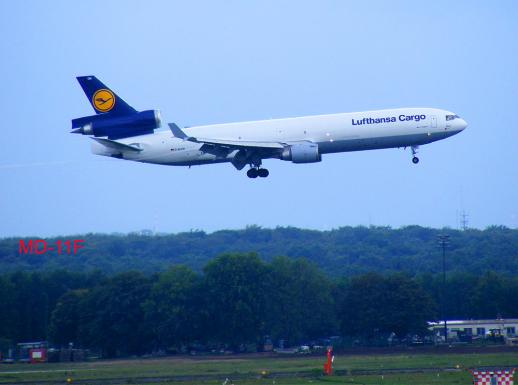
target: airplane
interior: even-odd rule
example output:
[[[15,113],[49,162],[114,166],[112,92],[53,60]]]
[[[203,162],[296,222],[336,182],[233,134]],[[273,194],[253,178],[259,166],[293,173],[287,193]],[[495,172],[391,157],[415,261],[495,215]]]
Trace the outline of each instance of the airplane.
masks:
[[[299,164],[321,162],[323,154],[390,148],[410,147],[414,164],[418,163],[417,151],[419,146],[450,137],[464,130],[467,126],[466,121],[453,112],[434,108],[404,108],[253,121],[196,126],[180,128],[176,123],[168,123],[170,131],[154,131],[162,126],[159,110],[137,111],[94,76],[81,76],[76,78],[97,114],[73,119],[71,133],[92,136],[92,153],[99,155],[140,162],[164,165],[189,166],[229,162],[239,171],[248,165],[247,177],[252,178],[266,178],[270,171],[261,167],[263,159],[278,159]]]

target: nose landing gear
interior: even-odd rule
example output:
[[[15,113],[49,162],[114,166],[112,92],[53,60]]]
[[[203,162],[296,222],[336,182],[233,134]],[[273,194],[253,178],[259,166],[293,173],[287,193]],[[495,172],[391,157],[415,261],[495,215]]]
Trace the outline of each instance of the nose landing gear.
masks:
[[[414,164],[418,164],[419,163],[419,159],[416,155],[418,150],[418,146],[411,146],[412,154],[412,161]]]

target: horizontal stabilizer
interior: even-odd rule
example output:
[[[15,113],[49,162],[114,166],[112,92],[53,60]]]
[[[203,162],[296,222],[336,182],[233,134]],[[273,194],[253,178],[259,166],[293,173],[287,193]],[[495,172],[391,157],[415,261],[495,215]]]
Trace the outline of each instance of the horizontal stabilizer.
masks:
[[[93,137],[92,139],[105,146],[106,147],[119,151],[124,152],[124,151],[139,152],[143,150],[139,148],[138,147],[122,143],[112,140],[104,138],[97,138]]]

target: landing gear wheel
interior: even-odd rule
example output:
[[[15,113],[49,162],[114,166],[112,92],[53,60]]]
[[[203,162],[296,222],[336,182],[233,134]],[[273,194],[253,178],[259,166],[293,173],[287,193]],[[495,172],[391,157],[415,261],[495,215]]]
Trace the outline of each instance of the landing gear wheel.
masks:
[[[411,146],[412,156],[412,162],[415,164],[419,163],[419,158],[416,156],[418,151],[419,146],[415,145],[417,146]]]
[[[247,176],[250,178],[257,178],[259,173],[258,174],[258,170],[256,168],[252,168],[247,171]]]
[[[258,169],[258,176],[262,178],[264,178],[268,177],[269,173],[270,172],[266,169],[260,168],[262,169]]]

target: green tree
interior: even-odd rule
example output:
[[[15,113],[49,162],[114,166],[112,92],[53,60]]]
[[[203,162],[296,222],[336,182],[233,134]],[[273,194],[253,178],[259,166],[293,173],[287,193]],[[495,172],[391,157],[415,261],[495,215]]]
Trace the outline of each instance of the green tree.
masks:
[[[244,343],[253,343],[259,341],[264,332],[264,325],[267,287],[268,281],[268,270],[264,263],[254,254],[224,254],[209,262],[204,269],[205,308],[207,312],[206,324],[207,338],[222,343],[227,343],[235,348]]]
[[[80,329],[80,342],[85,346],[100,348],[104,356],[111,357],[122,355],[135,354],[139,355],[149,350],[151,338],[150,333],[146,326],[143,305],[148,298],[150,287],[150,280],[137,272],[128,272],[117,275],[90,291],[81,304]]]
[[[518,317],[518,277],[514,276],[512,277],[508,277],[505,281],[501,298],[502,303],[502,316],[508,318]]]
[[[195,339],[200,331],[200,311],[196,299],[196,290],[200,283],[200,278],[190,269],[184,266],[176,266],[158,275],[151,288],[149,298],[144,304],[144,308],[147,325],[153,332],[155,348],[178,347]]]
[[[304,259],[293,260],[285,257],[277,257],[272,262],[268,301],[267,328],[274,339],[282,338],[286,339],[291,343],[298,343],[306,339],[311,339],[332,334],[336,329],[336,322],[331,281],[316,266]]]
[[[343,335],[356,336],[362,336],[370,339],[380,334],[387,334],[393,332],[402,337],[410,333],[423,333],[427,327],[427,321],[433,319],[435,306],[431,299],[414,280],[403,275],[398,274],[385,277],[374,273],[370,273],[352,279],[341,306],[341,323]]]
[[[476,318],[491,318],[495,319],[497,316],[501,316],[504,308],[502,300],[505,298],[505,290],[504,290],[502,278],[494,272],[488,272],[481,277],[480,277],[474,291],[471,305],[473,313]]]
[[[0,276],[0,338],[11,339],[18,335],[17,326],[17,315],[15,299],[15,292],[16,288],[12,283],[7,276]]]
[[[59,345],[66,345],[69,343],[73,343],[77,345],[79,341],[79,335],[82,307],[82,303],[85,299],[89,291],[85,289],[70,290],[60,298],[52,313],[49,334],[51,341]]]

